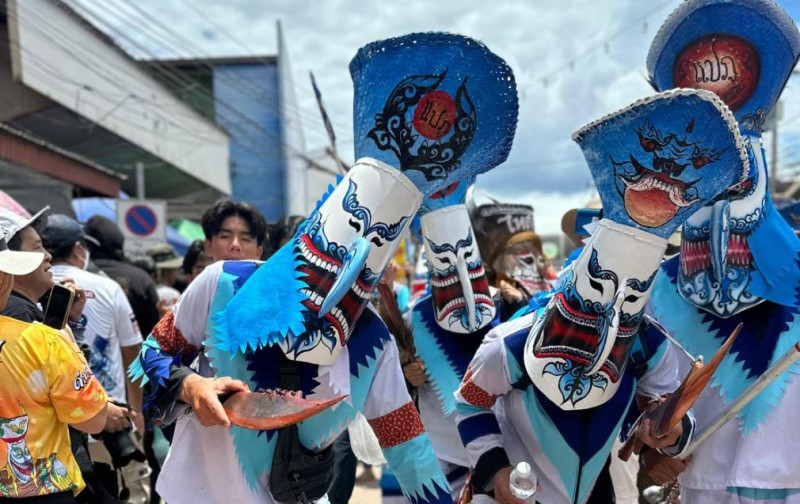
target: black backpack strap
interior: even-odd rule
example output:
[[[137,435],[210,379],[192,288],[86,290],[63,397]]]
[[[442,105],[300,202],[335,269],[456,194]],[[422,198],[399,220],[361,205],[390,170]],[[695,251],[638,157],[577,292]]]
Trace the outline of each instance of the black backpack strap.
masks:
[[[651,325],[652,321],[649,317],[645,316],[642,322],[639,330],[634,337],[630,353],[630,357],[632,369],[637,380],[640,380],[648,370],[648,361],[651,356],[649,350],[647,340],[644,333],[649,330],[655,330]]]

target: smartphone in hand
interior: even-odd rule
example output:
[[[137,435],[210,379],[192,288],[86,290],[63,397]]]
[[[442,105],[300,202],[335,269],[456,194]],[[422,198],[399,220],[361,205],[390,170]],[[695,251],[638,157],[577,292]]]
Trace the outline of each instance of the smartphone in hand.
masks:
[[[61,330],[67,325],[69,314],[74,296],[74,292],[69,288],[59,284],[55,284],[48,294],[43,298],[44,314],[44,324],[55,329]]]

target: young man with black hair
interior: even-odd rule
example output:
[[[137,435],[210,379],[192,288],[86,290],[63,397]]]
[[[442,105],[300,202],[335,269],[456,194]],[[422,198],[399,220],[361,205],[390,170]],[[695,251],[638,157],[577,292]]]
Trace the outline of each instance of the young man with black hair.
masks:
[[[261,260],[267,239],[267,223],[262,214],[254,207],[247,203],[234,201],[229,199],[220,199],[204,214],[201,221],[205,237],[205,252],[213,261],[226,260]]]

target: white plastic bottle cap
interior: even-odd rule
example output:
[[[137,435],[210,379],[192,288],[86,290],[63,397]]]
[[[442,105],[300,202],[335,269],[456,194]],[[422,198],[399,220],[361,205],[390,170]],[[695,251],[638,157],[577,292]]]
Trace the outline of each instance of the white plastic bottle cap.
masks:
[[[529,463],[525,462],[521,462],[517,464],[516,468],[517,472],[521,475],[527,475],[531,473],[531,467]]]

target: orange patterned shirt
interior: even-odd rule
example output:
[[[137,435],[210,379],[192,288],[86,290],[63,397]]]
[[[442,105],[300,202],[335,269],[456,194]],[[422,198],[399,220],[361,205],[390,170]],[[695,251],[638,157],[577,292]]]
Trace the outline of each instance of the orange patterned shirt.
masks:
[[[77,345],[60,332],[38,323],[30,324],[0,315],[0,497],[23,498],[72,490],[77,494],[85,485],[71,450],[67,425],[88,421],[102,411],[107,402],[106,393],[92,373]]]

